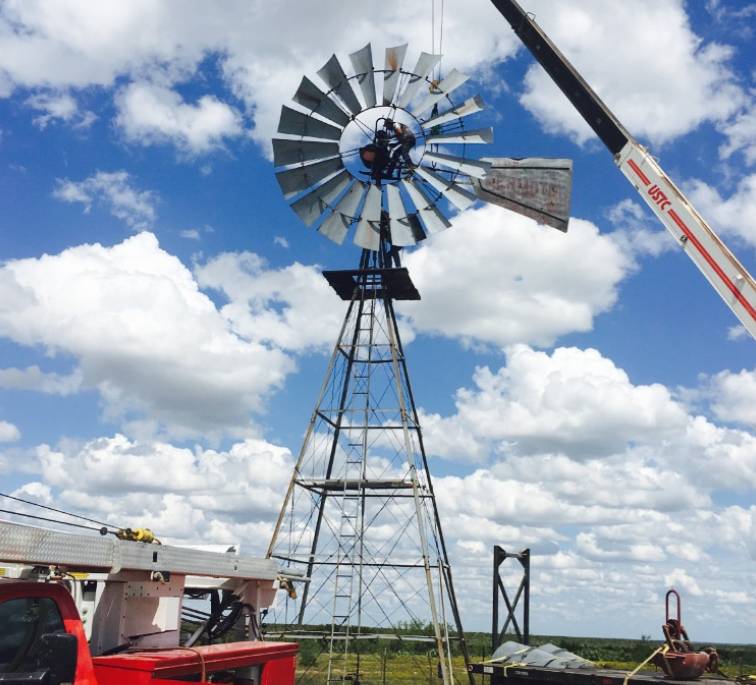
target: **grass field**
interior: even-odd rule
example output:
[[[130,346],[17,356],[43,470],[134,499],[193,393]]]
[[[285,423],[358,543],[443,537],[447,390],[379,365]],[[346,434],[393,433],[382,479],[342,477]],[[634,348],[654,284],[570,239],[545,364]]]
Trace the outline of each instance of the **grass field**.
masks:
[[[367,685],[438,685],[436,653],[417,646],[412,652],[398,651],[395,644],[378,642],[362,646],[359,669],[363,676],[361,681]],[[553,636],[531,636],[531,644],[536,645],[550,642],[595,662],[600,667],[631,671],[659,646],[659,642],[651,639],[631,640]],[[325,682],[328,662],[324,644],[314,640],[306,640],[301,643],[296,685],[321,685]],[[724,672],[731,677],[756,673],[756,645],[739,645],[717,644]],[[484,633],[467,633],[466,638],[472,662],[479,662],[490,658],[490,636]],[[468,681],[463,658],[457,655],[452,659],[455,682],[466,685]],[[351,655],[346,672],[357,671],[356,656]],[[654,671],[654,666],[646,666],[644,670]]]

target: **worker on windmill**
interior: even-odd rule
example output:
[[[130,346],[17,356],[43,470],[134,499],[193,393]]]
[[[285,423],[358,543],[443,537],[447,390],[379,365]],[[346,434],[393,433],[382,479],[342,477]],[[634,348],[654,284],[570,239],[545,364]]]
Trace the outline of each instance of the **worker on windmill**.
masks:
[[[416,167],[411,159],[410,152],[414,147],[416,143],[416,139],[415,135],[409,126],[403,123],[395,122],[387,119],[386,126],[390,125],[396,137],[396,142],[391,152],[390,162],[385,171],[385,178],[392,178],[394,170],[399,164],[401,159],[407,169],[411,171]]]

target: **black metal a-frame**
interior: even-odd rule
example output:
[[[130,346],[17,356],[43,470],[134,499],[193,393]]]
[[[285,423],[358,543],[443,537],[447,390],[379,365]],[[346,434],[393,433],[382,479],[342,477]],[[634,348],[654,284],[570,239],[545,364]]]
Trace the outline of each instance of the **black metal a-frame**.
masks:
[[[493,550],[492,633],[491,631],[492,654],[501,643],[508,629],[511,624],[518,641],[524,644],[529,644],[530,563],[530,548],[517,553],[507,552],[497,544]],[[504,585],[501,575],[501,566],[504,561],[511,558],[516,560],[522,565],[523,574],[512,601]],[[499,625],[499,613],[500,601],[502,597],[507,611],[507,617],[500,629]],[[516,610],[522,598],[522,628],[517,619]]]

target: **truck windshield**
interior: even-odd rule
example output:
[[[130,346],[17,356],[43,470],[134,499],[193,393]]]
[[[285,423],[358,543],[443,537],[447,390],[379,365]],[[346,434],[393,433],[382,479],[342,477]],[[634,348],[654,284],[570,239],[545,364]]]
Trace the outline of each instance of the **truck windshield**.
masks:
[[[28,597],[12,599],[0,603],[0,673],[16,673],[31,672],[37,669],[40,643],[40,637],[45,634],[66,631],[57,604],[49,597]]]

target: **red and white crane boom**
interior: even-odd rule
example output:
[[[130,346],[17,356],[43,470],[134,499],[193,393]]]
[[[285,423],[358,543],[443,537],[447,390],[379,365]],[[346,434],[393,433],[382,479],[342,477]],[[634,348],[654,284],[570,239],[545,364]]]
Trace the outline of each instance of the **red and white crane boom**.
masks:
[[[752,276],[727,247],[644,147],[629,133],[543,31],[515,0],[491,0],[497,9],[505,17],[521,40],[614,156],[615,162],[671,234],[731,309],[749,333],[756,339],[756,284]]]

